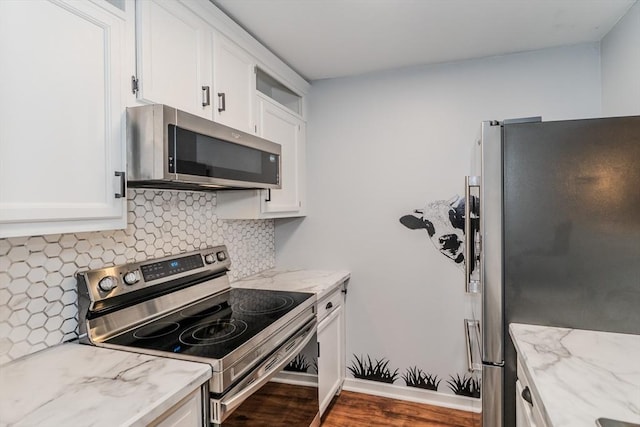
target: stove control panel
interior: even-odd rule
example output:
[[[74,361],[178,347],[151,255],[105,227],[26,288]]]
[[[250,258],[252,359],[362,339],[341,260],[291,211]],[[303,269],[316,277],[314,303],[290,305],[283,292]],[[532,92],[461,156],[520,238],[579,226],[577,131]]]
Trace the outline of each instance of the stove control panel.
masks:
[[[150,281],[165,278],[177,274],[198,269],[204,267],[202,254],[195,254],[186,257],[178,258],[174,258],[166,260],[143,265],[140,268],[145,281]]]
[[[155,259],[83,272],[77,274],[80,296],[87,299],[90,310],[109,307],[111,303],[115,304],[122,303],[125,294],[135,293],[137,299],[171,289],[174,285],[180,287],[193,276],[199,279],[211,275],[218,275],[229,270],[231,264],[226,247],[221,245],[186,253]],[[116,296],[118,300],[110,300]]]

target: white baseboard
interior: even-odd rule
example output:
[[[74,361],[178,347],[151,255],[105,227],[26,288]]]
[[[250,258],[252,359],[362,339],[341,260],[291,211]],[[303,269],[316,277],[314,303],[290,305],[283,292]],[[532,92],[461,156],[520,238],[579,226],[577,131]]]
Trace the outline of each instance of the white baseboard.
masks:
[[[401,386],[374,381],[346,378],[343,387],[344,390],[368,394],[384,397],[426,404],[477,413],[481,413],[481,400],[464,396],[446,394],[418,388]]]

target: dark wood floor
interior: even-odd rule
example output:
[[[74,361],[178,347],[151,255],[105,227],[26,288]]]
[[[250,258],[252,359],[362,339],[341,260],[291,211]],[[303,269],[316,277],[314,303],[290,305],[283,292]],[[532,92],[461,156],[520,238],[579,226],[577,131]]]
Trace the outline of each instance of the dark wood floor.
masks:
[[[323,416],[322,427],[366,427],[377,426],[410,427],[480,427],[480,414],[456,410],[434,406],[345,391],[338,395]]]

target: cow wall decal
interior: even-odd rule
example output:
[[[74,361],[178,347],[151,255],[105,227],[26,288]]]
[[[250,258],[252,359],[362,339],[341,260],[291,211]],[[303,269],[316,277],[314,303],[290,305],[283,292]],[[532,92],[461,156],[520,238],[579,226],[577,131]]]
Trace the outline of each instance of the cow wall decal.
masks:
[[[429,203],[422,209],[416,209],[412,215],[405,215],[400,218],[399,222],[406,227],[413,230],[425,229],[431,241],[439,252],[454,262],[459,268],[464,268],[464,248],[465,240],[464,236],[465,202],[464,198],[457,195],[448,200],[440,200]]]

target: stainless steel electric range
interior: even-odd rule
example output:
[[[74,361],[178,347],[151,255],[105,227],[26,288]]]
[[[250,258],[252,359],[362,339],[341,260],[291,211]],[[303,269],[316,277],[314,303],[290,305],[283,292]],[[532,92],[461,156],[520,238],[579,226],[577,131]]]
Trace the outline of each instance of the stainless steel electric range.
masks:
[[[99,346],[205,363],[211,366],[213,375],[208,384],[209,394],[208,417],[212,425],[279,425],[276,421],[262,418],[257,420],[246,414],[241,414],[241,405],[251,406],[247,401],[278,373],[307,345],[315,345],[316,330],[315,295],[306,293],[231,288],[227,274],[231,264],[225,245],[174,256],[78,273],[80,342]],[[300,427],[319,424],[317,399],[304,407],[291,407],[291,399],[287,398],[284,409],[271,412],[302,411],[297,417]],[[315,389],[304,392],[310,396],[317,395],[317,384]],[[285,417],[290,426],[291,413]]]

